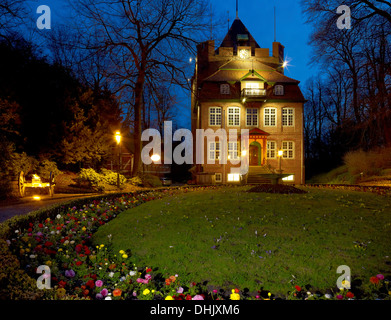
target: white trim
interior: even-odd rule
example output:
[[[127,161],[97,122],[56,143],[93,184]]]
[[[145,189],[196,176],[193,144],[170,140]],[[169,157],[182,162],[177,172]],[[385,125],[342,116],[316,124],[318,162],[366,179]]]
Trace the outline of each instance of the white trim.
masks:
[[[262,124],[266,127],[276,127],[278,122],[277,109],[276,107],[266,107],[263,109],[263,113],[264,117],[263,116],[264,124]],[[271,125],[271,116],[274,115],[275,119],[274,121],[274,125]],[[266,110],[274,110],[274,114],[270,113],[266,114]],[[266,118],[267,114],[269,118],[269,124],[266,124]]]

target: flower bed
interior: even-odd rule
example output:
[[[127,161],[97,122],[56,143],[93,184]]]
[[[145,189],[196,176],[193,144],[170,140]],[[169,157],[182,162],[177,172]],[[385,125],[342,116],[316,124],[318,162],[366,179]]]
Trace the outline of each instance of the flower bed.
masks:
[[[63,205],[23,217],[16,218],[2,225],[2,238],[9,240],[0,242],[1,258],[0,280],[1,284],[0,299],[51,299],[146,300],[164,299],[169,300],[199,300],[210,299],[214,300],[229,299],[233,300],[246,299],[268,300],[276,298],[272,293],[263,290],[251,295],[245,290],[240,291],[236,288],[216,290],[196,283],[182,283],[180,275],[162,275],[156,267],[137,266],[132,263],[130,253],[123,250],[114,253],[109,246],[91,244],[91,237],[96,230],[125,210],[165,196],[171,196],[175,193],[218,188],[219,187],[201,187],[166,189],[105,197],[74,202],[69,205]],[[307,291],[297,285],[282,299],[355,299],[354,290],[330,291],[325,293]],[[390,299],[389,283],[381,274],[370,279],[367,293],[360,293],[360,298]],[[35,283],[39,276],[45,285],[50,284],[50,289],[38,290]],[[37,268],[42,265],[50,267],[50,276],[37,273]]]
[[[320,188],[324,188],[340,190],[356,191],[365,192],[370,192],[375,193],[381,195],[391,195],[391,187],[385,186],[370,186],[356,185],[334,184],[308,184],[304,185],[307,187]]]

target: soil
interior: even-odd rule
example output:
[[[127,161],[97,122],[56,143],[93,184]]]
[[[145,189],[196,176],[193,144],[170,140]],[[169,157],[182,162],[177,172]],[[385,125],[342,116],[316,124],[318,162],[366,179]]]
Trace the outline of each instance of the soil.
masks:
[[[308,192],[290,185],[276,184],[277,185],[269,184],[261,184],[253,187],[246,192],[250,192],[268,193],[283,194],[304,194]]]

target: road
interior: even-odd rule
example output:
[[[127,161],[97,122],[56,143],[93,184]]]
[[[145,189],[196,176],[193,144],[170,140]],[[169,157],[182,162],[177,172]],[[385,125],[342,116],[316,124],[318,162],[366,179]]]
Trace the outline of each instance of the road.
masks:
[[[41,195],[41,200],[34,200],[32,196],[10,202],[0,202],[0,223],[1,223],[12,217],[16,215],[24,215],[28,213],[39,209],[51,207],[52,205],[64,202],[75,199],[88,197],[96,195],[94,194],[55,194],[53,198],[47,195]]]

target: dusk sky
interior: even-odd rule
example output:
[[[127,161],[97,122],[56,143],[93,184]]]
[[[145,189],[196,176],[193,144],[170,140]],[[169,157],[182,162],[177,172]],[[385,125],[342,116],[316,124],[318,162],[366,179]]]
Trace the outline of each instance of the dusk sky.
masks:
[[[299,80],[302,88],[305,83],[316,71],[309,65],[311,50],[309,43],[310,26],[304,23],[305,19],[301,10],[300,0],[246,0],[248,1],[239,0],[239,17],[261,47],[271,50],[274,39],[274,7],[276,7],[276,15],[277,27],[276,38],[278,42],[285,46],[285,56],[289,63],[288,67],[285,71],[286,76]],[[38,16],[35,12],[36,8],[40,5],[47,5],[51,8],[52,18],[52,30],[60,23],[66,22],[71,26],[78,22],[69,18],[69,13],[64,8],[65,0],[32,0],[28,1],[32,8],[32,17],[34,22]],[[226,25],[216,40],[216,46],[218,46],[228,30],[228,16],[230,26],[236,16],[236,0],[211,0],[213,10],[216,14],[212,19],[225,19]],[[189,105],[190,99],[189,95],[180,93],[178,96],[178,100],[180,107],[178,111],[181,115],[178,125],[184,127],[190,127]]]

